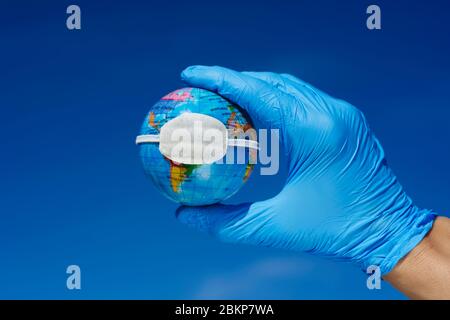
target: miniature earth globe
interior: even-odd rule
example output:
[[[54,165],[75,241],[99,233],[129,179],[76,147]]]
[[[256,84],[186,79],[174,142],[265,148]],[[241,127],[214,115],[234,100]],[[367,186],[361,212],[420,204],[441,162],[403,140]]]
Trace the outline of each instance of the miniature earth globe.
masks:
[[[153,182],[159,191],[169,199],[181,204],[194,206],[199,205],[207,205],[219,202],[232,196],[243,186],[248,179],[253,169],[257,150],[232,145],[227,147],[226,153],[238,154],[237,149],[245,152],[245,161],[225,161],[221,160],[207,164],[193,164],[179,163],[170,159],[161,153],[157,143],[139,143],[140,157],[142,161],[145,173]],[[141,128],[140,135],[158,135],[163,125],[186,112],[198,113],[210,116],[222,122],[229,132],[237,131],[248,132],[250,128],[255,132],[250,118],[244,110],[217,94],[210,91],[198,88],[183,88],[170,93],[165,96],[152,106]]]

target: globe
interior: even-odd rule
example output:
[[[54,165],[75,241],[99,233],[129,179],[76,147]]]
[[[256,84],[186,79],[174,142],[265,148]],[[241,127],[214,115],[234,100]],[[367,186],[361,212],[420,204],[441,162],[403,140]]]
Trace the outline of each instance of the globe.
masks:
[[[225,161],[221,160],[208,164],[188,164],[178,163],[166,157],[160,152],[158,143],[144,143],[139,145],[141,158],[145,173],[155,185],[158,190],[169,199],[178,203],[191,206],[202,205],[207,205],[219,202],[232,196],[243,186],[248,179],[253,169],[256,150],[252,150],[236,146],[227,146],[226,157],[232,152],[231,159],[240,152],[247,152],[243,161]],[[226,127],[228,131],[239,130],[243,132],[253,128],[251,120],[247,113],[238,106],[210,91],[198,88],[182,88],[166,95],[153,105],[146,117],[140,131],[140,135],[152,135],[159,134],[160,129],[165,123],[186,112],[199,113],[213,117],[222,122]]]

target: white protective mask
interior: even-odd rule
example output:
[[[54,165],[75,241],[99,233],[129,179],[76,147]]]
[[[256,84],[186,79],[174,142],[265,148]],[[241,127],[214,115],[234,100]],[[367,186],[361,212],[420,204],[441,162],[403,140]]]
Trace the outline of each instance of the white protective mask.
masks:
[[[178,163],[189,164],[210,164],[224,157],[227,151],[228,146],[246,147],[253,149],[258,149],[258,144],[256,140],[238,139],[229,139],[227,127],[220,121],[213,117],[204,114],[185,112],[164,124],[161,128],[159,135],[139,135],[136,139],[136,144],[147,143],[159,143],[159,149],[162,154],[168,158]]]

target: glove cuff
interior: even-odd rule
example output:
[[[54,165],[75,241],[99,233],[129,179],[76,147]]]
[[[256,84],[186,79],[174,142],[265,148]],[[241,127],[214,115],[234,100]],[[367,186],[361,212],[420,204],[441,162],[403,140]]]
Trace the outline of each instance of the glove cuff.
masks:
[[[392,224],[398,227],[394,230],[392,230],[385,235],[389,240],[373,251],[363,264],[363,270],[366,271],[369,266],[379,266],[382,275],[389,273],[397,264],[405,256],[420,243],[425,236],[429,233],[437,216],[435,213],[429,210],[412,207],[400,216],[393,217],[396,221]]]

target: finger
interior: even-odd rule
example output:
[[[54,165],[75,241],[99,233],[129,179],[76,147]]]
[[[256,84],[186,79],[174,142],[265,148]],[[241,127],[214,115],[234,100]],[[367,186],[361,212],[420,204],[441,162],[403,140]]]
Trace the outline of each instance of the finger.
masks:
[[[293,96],[296,96],[297,92],[297,89],[288,81],[279,74],[271,72],[259,72],[245,71],[241,73],[247,75],[248,75],[257,79],[264,81],[269,84],[284,92]]]
[[[295,87],[299,92],[308,96],[312,93],[317,99],[318,96],[323,97],[329,97],[331,98],[328,94],[324,92],[310,84],[290,74],[284,73],[283,73],[279,75],[284,79],[285,79],[286,83],[291,85]]]
[[[270,84],[287,93],[297,97],[301,97],[307,94],[312,92],[319,93],[324,96],[328,96],[329,95],[320,90],[316,88],[312,85],[292,75],[287,73],[283,73],[279,74],[271,72],[242,72],[242,73],[256,78],[264,81]]]
[[[253,203],[245,203],[237,205],[228,205],[218,204],[207,206],[194,207],[182,206],[177,209],[176,216],[179,221],[198,230],[211,234],[226,242],[237,243],[259,244],[264,241],[264,228],[270,221],[271,211],[265,201]]]
[[[310,84],[290,74],[286,73],[281,73],[280,76],[286,80],[289,80],[289,82],[295,83],[299,85],[302,85],[308,87],[308,86],[313,87]]]
[[[326,96],[326,94],[315,88],[311,85],[289,74],[280,74],[269,72],[242,72],[245,74],[256,78],[266,82],[271,85],[275,86],[280,90],[296,98],[305,103],[308,99],[310,100],[323,102],[323,101],[320,95]]]
[[[283,92],[263,81],[236,71],[221,67],[193,66],[184,70],[181,75],[183,80],[191,85],[207,89],[216,92],[242,107],[248,111],[250,115],[256,118],[264,125],[270,127],[279,127],[281,119],[281,104],[287,104],[291,103],[293,98]]]

